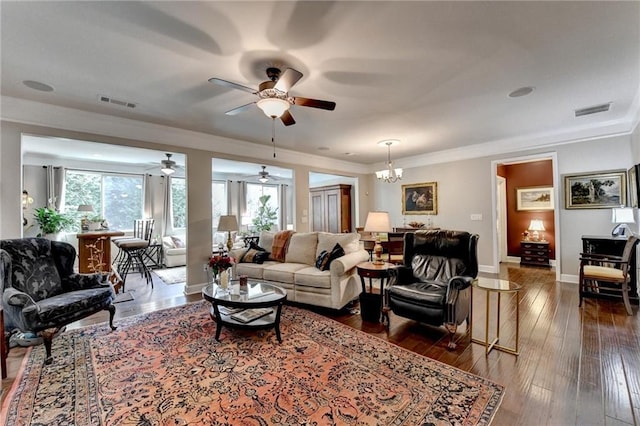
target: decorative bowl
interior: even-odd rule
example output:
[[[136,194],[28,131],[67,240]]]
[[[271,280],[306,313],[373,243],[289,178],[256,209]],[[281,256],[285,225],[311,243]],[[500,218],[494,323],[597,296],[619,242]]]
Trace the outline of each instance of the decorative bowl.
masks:
[[[412,221],[413,222],[409,222],[408,225],[413,228],[420,228],[424,226],[424,223],[420,222]]]

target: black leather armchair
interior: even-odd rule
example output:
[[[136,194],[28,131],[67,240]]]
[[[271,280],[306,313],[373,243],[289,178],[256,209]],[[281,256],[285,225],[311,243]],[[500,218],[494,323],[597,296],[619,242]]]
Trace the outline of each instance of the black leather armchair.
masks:
[[[403,264],[397,267],[395,276],[390,281],[385,293],[386,306],[397,315],[435,326],[445,325],[450,334],[449,348],[455,348],[454,336],[458,325],[468,319],[470,309],[471,285],[478,273],[477,250],[478,235],[460,231],[442,230],[426,230],[405,234]]]
[[[73,272],[73,267],[76,256],[76,252],[73,246],[64,242],[57,242],[42,238],[23,238],[0,240],[0,277],[3,305],[6,325],[24,331],[35,332],[43,338],[46,351],[46,364],[51,363],[51,343],[54,336],[59,330],[68,324],[91,315],[101,310],[108,310],[110,314],[109,324],[112,330],[115,311],[113,300],[116,294],[108,280],[103,280],[100,274],[78,274]]]

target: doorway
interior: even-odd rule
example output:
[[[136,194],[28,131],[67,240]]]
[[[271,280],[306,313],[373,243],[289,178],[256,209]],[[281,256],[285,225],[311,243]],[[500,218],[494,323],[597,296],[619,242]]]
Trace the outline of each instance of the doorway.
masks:
[[[520,243],[523,239],[523,235],[528,231],[532,220],[543,221],[545,229],[542,239],[549,241],[551,264],[556,270],[556,279],[560,278],[561,272],[560,257],[559,202],[557,159],[555,153],[542,153],[534,155],[492,161],[492,167],[494,211],[494,253],[493,257],[495,269],[499,270],[500,262],[518,262],[520,258]],[[523,193],[536,188],[550,188],[552,201],[551,208],[531,209],[523,208],[517,197]]]

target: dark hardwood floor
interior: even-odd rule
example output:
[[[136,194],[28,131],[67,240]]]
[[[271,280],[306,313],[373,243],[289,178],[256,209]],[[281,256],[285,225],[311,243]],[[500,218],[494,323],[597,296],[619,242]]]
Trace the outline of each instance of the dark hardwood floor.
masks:
[[[315,308],[316,312],[425,356],[492,380],[506,387],[504,398],[493,425],[640,425],[640,324],[638,307],[634,305],[634,316],[627,316],[622,302],[587,299],[579,309],[577,285],[555,282],[555,271],[505,263],[501,269],[500,277],[523,285],[520,295],[520,326],[519,357],[494,350],[486,358],[483,346],[470,342],[465,324],[458,329],[459,343],[454,351],[447,350],[447,336],[444,328],[432,328],[391,314],[389,330],[381,324],[363,322],[358,314],[351,314],[348,309],[337,312]],[[134,290],[135,300],[117,304],[116,319],[199,300],[201,295],[184,296],[181,285],[165,285],[154,275],[154,289],[139,280],[131,280],[127,290]],[[512,346],[515,330],[515,299],[503,296],[501,311],[501,344]],[[8,360],[8,378],[2,381],[3,395],[9,389],[17,374],[26,350],[22,348],[12,348]],[[474,290],[474,309],[473,336],[482,338],[484,331],[484,292]],[[107,321],[108,315],[102,313],[73,324],[69,328]]]

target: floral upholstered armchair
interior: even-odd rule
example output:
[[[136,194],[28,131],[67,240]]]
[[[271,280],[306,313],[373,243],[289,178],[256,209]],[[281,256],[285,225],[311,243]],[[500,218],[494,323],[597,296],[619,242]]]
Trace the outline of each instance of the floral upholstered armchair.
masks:
[[[51,241],[43,238],[0,239],[0,276],[3,306],[6,324],[23,331],[31,331],[41,336],[45,344],[47,364],[51,363],[51,343],[54,335],[66,325],[102,310],[108,310],[110,314],[109,325],[114,330],[113,319],[115,312],[113,301],[115,293],[110,283],[97,274],[88,275],[73,273],[73,267],[77,251],[68,243]]]

